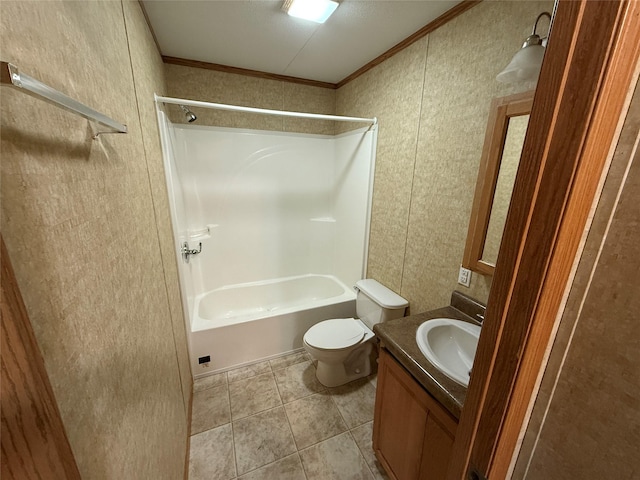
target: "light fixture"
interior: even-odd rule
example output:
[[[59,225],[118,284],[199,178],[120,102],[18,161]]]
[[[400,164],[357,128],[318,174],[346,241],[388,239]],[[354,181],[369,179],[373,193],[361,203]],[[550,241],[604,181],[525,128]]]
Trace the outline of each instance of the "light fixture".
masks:
[[[339,3],[331,0],[285,0],[282,9],[288,13],[288,15],[312,21],[318,23],[324,23],[338,7]]]
[[[546,42],[547,38],[541,38],[536,32],[539,20],[544,16],[548,17],[551,22],[551,15],[547,12],[543,12],[537,18],[534,25],[532,33],[525,41],[520,50],[516,53],[511,61],[504,70],[497,75],[496,80],[505,83],[532,81],[537,80],[540,70],[545,50]]]

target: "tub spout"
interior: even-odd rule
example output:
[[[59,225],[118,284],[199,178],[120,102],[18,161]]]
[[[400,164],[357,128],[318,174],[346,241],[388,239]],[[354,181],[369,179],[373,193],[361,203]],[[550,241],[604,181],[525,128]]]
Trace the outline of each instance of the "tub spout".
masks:
[[[185,241],[182,245],[181,250],[183,260],[185,263],[189,263],[190,257],[191,256],[200,254],[202,251],[202,243],[200,242],[197,250],[195,249],[190,249],[188,244],[189,243]]]

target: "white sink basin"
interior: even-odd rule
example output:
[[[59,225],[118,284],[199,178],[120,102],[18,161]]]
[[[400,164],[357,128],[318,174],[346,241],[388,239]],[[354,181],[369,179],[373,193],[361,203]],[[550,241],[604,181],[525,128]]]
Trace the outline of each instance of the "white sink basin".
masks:
[[[458,383],[468,386],[471,371],[481,330],[479,326],[459,320],[444,318],[437,318],[425,322],[420,325],[416,334],[416,340],[420,350],[424,356],[444,374]]]

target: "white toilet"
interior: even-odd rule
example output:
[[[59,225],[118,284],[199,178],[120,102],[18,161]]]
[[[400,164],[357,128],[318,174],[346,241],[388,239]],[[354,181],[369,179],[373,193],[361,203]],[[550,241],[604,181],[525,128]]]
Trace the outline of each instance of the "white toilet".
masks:
[[[303,337],[304,348],[317,362],[317,379],[326,387],[335,387],[352,381],[370,375],[372,367],[371,353],[375,336],[372,329],[375,324],[404,316],[408,301],[373,279],[365,279],[357,282],[355,288],[357,292],[356,311],[359,319],[345,318],[325,320],[311,327]]]

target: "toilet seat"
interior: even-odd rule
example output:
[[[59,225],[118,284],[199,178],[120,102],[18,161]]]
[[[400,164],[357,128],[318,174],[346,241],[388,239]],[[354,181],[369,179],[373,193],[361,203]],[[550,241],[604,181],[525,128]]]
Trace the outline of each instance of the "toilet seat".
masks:
[[[348,348],[361,342],[366,333],[359,322],[352,318],[345,318],[341,319],[332,319],[323,321],[311,327],[304,336],[304,341],[312,347],[325,350],[338,350]]]

